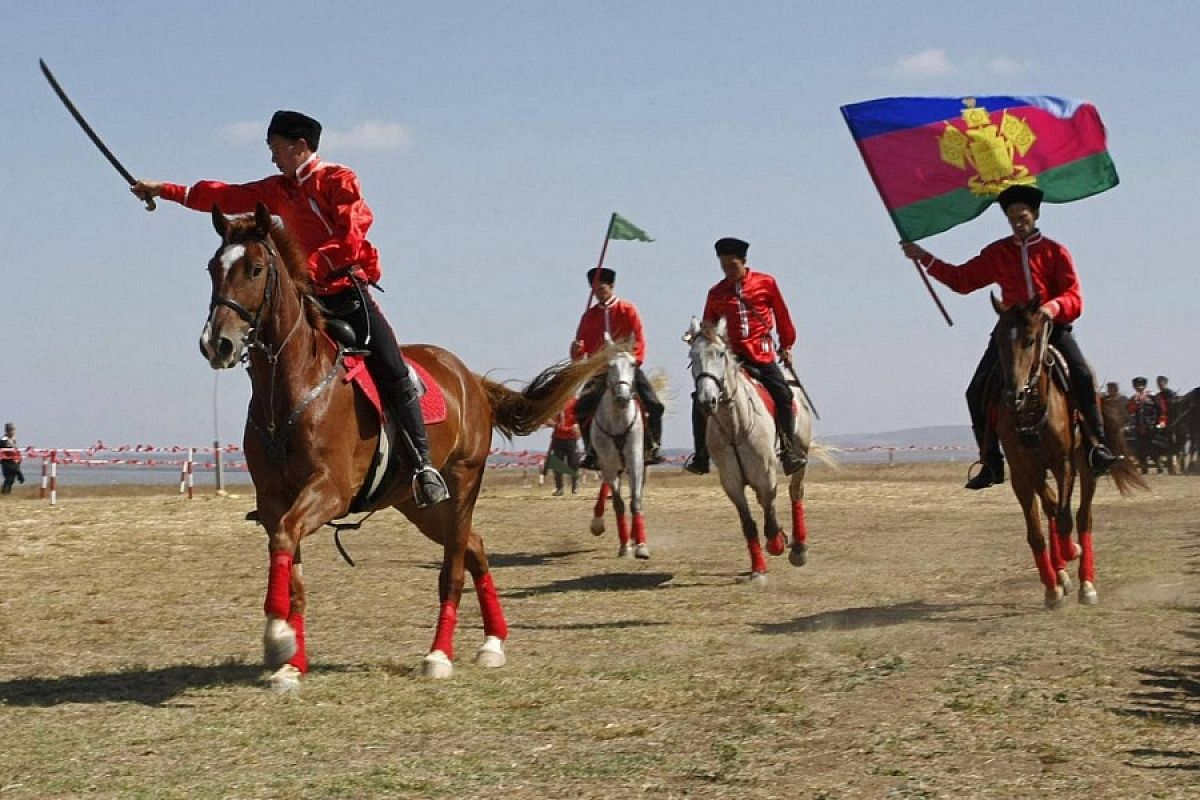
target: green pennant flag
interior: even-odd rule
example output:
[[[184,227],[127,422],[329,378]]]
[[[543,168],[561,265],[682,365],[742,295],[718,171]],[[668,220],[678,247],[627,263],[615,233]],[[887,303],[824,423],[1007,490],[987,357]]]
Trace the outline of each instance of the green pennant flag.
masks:
[[[647,233],[618,214],[614,213],[612,219],[609,235],[609,240],[630,240],[646,242],[650,242],[655,241]]]

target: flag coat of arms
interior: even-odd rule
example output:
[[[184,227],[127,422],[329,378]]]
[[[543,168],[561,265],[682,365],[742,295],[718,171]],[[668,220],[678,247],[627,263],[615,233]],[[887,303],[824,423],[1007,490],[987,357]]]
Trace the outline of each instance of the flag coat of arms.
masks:
[[[1119,179],[1107,149],[1105,128],[1094,105],[1082,101],[1048,96],[980,96],[972,97],[912,97],[886,98],[842,106],[841,110],[873,180],[902,238],[913,241],[939,233],[980,215],[1006,187],[1019,184],[1035,185],[1045,193],[1045,202],[1062,203],[1080,199],[1116,186]]]

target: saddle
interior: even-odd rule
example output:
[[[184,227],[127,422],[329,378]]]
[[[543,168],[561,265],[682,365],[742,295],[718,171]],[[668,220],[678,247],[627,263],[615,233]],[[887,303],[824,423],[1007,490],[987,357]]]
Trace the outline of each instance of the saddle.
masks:
[[[353,384],[375,409],[380,429],[376,451],[359,492],[352,501],[348,513],[356,513],[369,507],[393,484],[405,462],[405,447],[395,447],[399,433],[396,424],[387,413],[375,382],[366,366],[366,351],[355,350],[343,354],[344,373],[341,382]],[[419,396],[423,421],[427,427],[444,422],[448,415],[446,397],[441,387],[427,370],[414,360],[404,359]]]
[[[775,403],[766,387],[745,370],[741,369],[741,373],[752,385],[762,400],[769,414],[774,418],[776,410]],[[794,414],[799,415],[799,404],[793,391],[792,398],[792,406]],[[789,382],[789,387],[793,385]]]

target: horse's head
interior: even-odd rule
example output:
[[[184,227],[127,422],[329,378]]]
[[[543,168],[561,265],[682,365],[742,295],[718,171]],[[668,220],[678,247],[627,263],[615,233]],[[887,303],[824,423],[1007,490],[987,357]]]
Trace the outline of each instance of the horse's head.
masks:
[[[222,241],[208,265],[212,286],[209,315],[200,338],[200,351],[214,369],[230,368],[243,358],[247,346],[279,291],[280,256],[272,238],[273,220],[266,206],[260,203],[252,217],[229,219],[214,205],[212,212],[213,224]]]
[[[619,408],[625,408],[632,402],[636,368],[636,359],[625,342],[615,346],[606,333],[606,342],[610,345],[611,354],[607,364],[606,377],[606,389],[612,394],[613,400]]]
[[[1039,396],[1038,385],[1045,370],[1051,322],[1038,312],[1042,302],[1037,295],[1027,304],[1008,307],[1002,305],[993,294],[991,300],[999,319],[993,333],[998,352],[1003,382],[1003,395],[1005,400],[1018,410],[1028,404],[1043,401]]]
[[[722,401],[728,402],[733,387],[728,385],[730,381],[732,357],[728,347],[726,322],[723,318],[714,324],[701,321],[693,317],[689,328],[682,338],[689,344],[689,364],[695,387],[695,398],[702,412],[707,415],[713,413]]]

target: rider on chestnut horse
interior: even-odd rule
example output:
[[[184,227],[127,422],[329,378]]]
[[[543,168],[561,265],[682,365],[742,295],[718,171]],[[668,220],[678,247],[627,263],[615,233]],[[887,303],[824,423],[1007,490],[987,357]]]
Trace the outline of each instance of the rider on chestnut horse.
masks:
[[[1053,325],[1049,341],[1068,362],[1074,399],[1092,443],[1088,461],[1095,475],[1103,475],[1118,459],[1106,444],[1093,375],[1072,333],[1072,324],[1081,314],[1083,305],[1079,282],[1068,248],[1043,236],[1036,224],[1044,192],[1031,185],[1012,185],[999,194],[997,200],[1009,223],[1014,235],[991,243],[977,256],[958,266],[939,260],[914,242],[900,242],[905,255],[925,268],[930,275],[958,293],[965,294],[994,283],[1000,285],[1003,305],[1010,307],[1029,303],[1034,297],[1041,299],[1040,314]],[[981,471],[967,482],[966,488],[976,491],[1004,481],[1004,462],[997,436],[988,434],[985,389],[998,361],[997,343],[991,338],[966,392],[973,430],[980,450]]]
[[[139,180],[130,190],[144,200],[159,196],[197,210],[209,211],[218,204],[227,213],[249,213],[261,201],[279,218],[307,252],[311,283],[328,316],[344,320],[352,327],[359,345],[370,350],[365,362],[390,412],[405,434],[401,438],[409,448],[422,506],[438,504],[450,497],[445,481],[432,463],[418,390],[401,353],[395,334],[368,289],[382,277],[378,253],[366,237],[374,216],[362,197],[357,175],[347,167],[323,161],[317,154],[322,127],[318,121],[298,112],[281,110],[274,113],[267,130],[267,142],[273,162],[282,174],[237,186],[206,180],[192,186]]]

